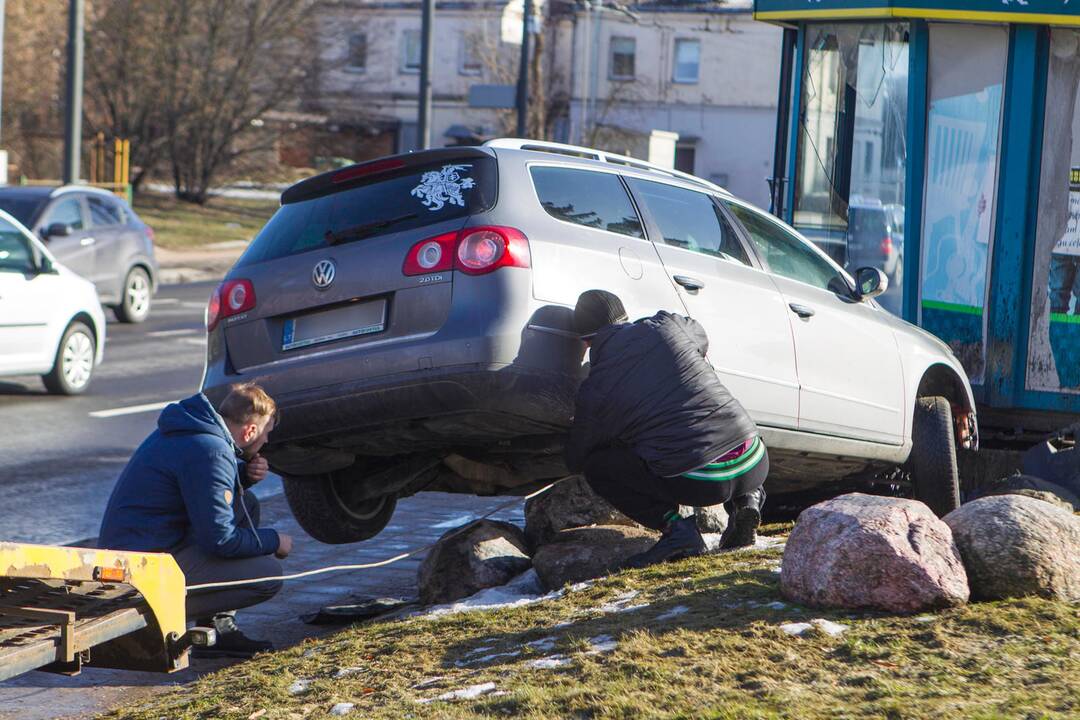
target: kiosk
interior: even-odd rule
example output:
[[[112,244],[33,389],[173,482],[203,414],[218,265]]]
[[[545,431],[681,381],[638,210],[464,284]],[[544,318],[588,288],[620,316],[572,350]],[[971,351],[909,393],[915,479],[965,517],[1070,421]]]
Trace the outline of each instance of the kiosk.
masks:
[[[1063,0],[755,0],[755,17],[785,28],[771,209],[847,267],[878,265],[888,274],[892,287],[881,299],[884,307],[947,341],[967,370],[977,397],[984,444],[1020,442],[1080,419],[1080,17],[1080,3]]]

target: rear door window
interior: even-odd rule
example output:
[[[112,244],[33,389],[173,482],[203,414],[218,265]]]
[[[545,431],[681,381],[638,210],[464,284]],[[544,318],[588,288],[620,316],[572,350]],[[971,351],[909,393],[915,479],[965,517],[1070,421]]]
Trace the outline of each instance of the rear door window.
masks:
[[[123,212],[117,204],[108,198],[101,198],[90,195],[86,197],[90,213],[92,226],[101,227],[121,225],[125,222]]]
[[[486,211],[495,204],[497,171],[494,159],[470,157],[457,161],[443,161],[378,175],[363,183],[326,195],[283,205],[258,234],[237,264],[248,265],[339,244],[355,242],[385,234],[418,228]]]
[[[645,237],[641,222],[621,180],[616,174],[560,167],[533,166],[530,170],[536,192],[542,206],[549,215],[566,222],[639,238]]]
[[[750,267],[751,262],[735,231],[713,199],[706,194],[665,184],[632,178],[626,178],[640,204],[643,204],[658,226],[664,243],[691,251],[741,263]]]
[[[60,223],[66,224],[74,231],[82,230],[84,226],[82,207],[79,198],[74,196],[65,198],[52,205],[45,219],[44,226]]]

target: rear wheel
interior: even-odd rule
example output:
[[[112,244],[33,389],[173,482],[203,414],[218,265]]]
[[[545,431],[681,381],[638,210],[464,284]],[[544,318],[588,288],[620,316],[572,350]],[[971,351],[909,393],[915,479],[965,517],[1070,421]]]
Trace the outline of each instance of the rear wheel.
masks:
[[[946,397],[935,396],[919,398],[916,402],[913,425],[913,445],[909,462],[915,499],[922,501],[940,518],[960,506],[959,482],[951,405]]]
[[[292,513],[304,530],[318,541],[329,544],[342,544],[363,541],[377,535],[388,523],[396,506],[396,496],[391,494],[370,498],[357,498],[360,484],[338,474],[324,474],[316,476],[283,476],[283,483],[286,497]]]
[[[147,271],[139,266],[130,270],[125,278],[121,303],[114,308],[114,313],[119,321],[127,323],[140,323],[146,319],[150,311],[151,303],[152,285]]]
[[[48,391],[54,394],[75,395],[83,393],[87,388],[93,373],[96,350],[94,335],[88,326],[81,322],[73,322],[66,330],[60,341],[52,370],[41,377]]]

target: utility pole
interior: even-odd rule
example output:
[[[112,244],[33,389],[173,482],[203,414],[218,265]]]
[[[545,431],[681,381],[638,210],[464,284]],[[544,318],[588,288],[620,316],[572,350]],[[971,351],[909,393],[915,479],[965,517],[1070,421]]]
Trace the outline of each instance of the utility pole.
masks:
[[[84,0],[69,0],[69,35],[68,40],[65,131],[65,141],[63,179],[64,184],[77,182],[80,174],[82,114],[83,72],[84,46]]]
[[[529,63],[531,32],[530,24],[532,13],[532,0],[523,0],[523,14],[521,48],[517,94],[517,126],[516,133],[519,138],[526,138],[528,133],[528,125],[527,121],[528,111],[529,79]]]
[[[5,4],[6,0],[0,0],[0,107],[2,107],[2,91],[3,69],[4,24],[5,14]],[[6,182],[6,158],[4,168],[0,168],[0,176],[3,176],[3,181]],[[0,129],[2,129],[2,114],[0,114]]]
[[[431,128],[432,94],[431,73],[433,61],[432,30],[434,15],[434,0],[423,0],[421,39],[421,61],[419,85],[417,141],[421,149],[428,149],[431,145]]]

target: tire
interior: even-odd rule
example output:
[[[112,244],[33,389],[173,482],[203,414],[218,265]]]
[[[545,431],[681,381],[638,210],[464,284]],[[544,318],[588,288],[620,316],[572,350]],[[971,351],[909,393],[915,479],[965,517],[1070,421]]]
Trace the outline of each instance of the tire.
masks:
[[[51,371],[42,376],[43,383],[50,393],[69,396],[83,393],[89,385],[93,372],[96,353],[96,343],[93,333],[87,325],[81,322],[72,322],[65,331],[60,341]]]
[[[283,476],[283,484],[287,501],[294,516],[300,525],[312,538],[327,544],[342,544],[358,542],[374,537],[388,524],[396,506],[396,496],[391,494],[358,503],[349,503],[347,493],[350,481],[339,475],[326,474],[315,476]]]
[[[140,267],[134,267],[128,273],[124,280],[121,303],[113,308],[115,316],[120,322],[129,323],[141,323],[148,317],[151,307],[152,285],[149,275],[146,270]]]
[[[917,398],[913,423],[913,445],[909,462],[911,472],[914,498],[923,502],[940,518],[960,506],[959,483],[953,420],[949,401],[943,396]]]

